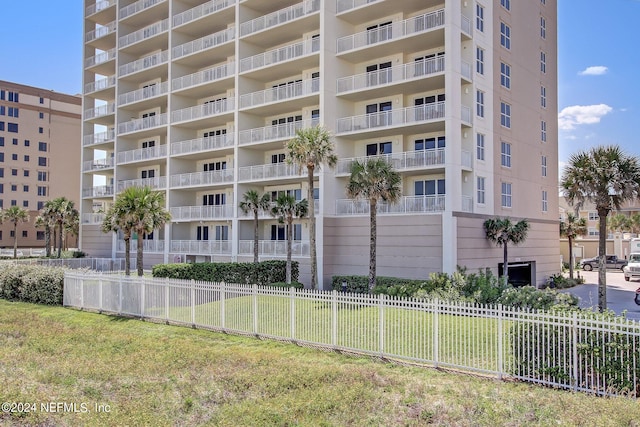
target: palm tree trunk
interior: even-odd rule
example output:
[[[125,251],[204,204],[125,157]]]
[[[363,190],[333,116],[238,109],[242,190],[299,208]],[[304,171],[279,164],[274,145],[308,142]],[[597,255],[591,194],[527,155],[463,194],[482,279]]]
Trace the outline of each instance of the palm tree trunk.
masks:
[[[259,230],[258,215],[258,211],[256,208],[254,211],[254,246],[253,250],[254,254],[254,263],[258,263],[259,261]]]
[[[128,276],[130,275],[130,235],[128,238],[125,234],[124,240],[125,244],[125,275]]]
[[[137,266],[137,273],[139,277],[143,276],[143,233],[138,232],[137,247],[137,256],[136,260]]]
[[[373,293],[373,291],[376,285],[376,260],[377,256],[376,251],[377,229],[377,199],[370,199],[370,249],[369,272],[369,293]]]
[[[573,279],[574,275],[574,270],[573,253],[573,249],[572,247],[573,241],[572,237],[568,237],[569,251],[569,271],[570,279]]]
[[[17,222],[14,222],[14,257],[12,258],[16,259],[17,257],[17,247],[18,243],[17,226]]]
[[[61,258],[62,245],[62,241],[63,225],[62,221],[59,221],[58,225],[59,231],[58,230],[59,235],[58,242],[58,246],[57,257],[60,258]]]
[[[286,272],[286,283],[290,285],[292,280],[291,276],[292,264],[291,266],[292,250],[293,220],[292,216],[288,216],[287,219],[287,243],[286,241],[287,249]]]
[[[45,226],[45,253],[46,257],[50,257],[51,255],[51,231],[50,227],[47,223]]]
[[[313,178],[314,167],[310,165],[307,165],[308,173],[308,194],[309,216],[310,242],[310,251],[311,273],[311,289],[317,289],[317,262],[316,239],[315,203],[314,196],[314,176]]]
[[[507,243],[508,242],[504,241],[503,246],[503,275],[505,279],[505,283],[508,283],[509,276],[508,275],[508,252]]]
[[[598,289],[598,308],[601,313],[607,308],[606,287],[606,249],[607,227],[606,223],[608,212],[598,210],[599,220],[599,246],[598,244],[599,256]]]

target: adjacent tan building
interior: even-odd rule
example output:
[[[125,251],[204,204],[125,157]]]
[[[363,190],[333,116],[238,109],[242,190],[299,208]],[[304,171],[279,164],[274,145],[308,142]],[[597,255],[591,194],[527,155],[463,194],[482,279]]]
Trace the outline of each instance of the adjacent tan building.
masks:
[[[306,197],[306,177],[286,163],[284,144],[298,129],[321,123],[333,133],[339,160],[335,170],[321,168],[316,181],[319,274],[325,287],[335,274],[368,274],[368,203],[348,199],[345,192],[352,160],[382,155],[403,175],[403,197],[397,205],[380,205],[378,233],[378,275],[420,278],[437,271],[453,272],[459,264],[472,270],[489,267],[496,271],[503,252],[485,239],[482,224],[489,217],[527,218],[533,225],[527,242],[509,250],[511,260],[536,262],[536,283],[559,270],[557,175],[557,6],[555,0],[510,1],[506,0],[155,0],[85,0],[84,93],[81,249],[95,256],[123,256],[123,240],[99,232],[103,214],[120,190],[133,185],[149,185],[164,192],[174,220],[163,229],[145,237],[145,263],[215,260],[252,261],[253,221],[237,208],[243,194],[251,188],[273,195],[286,191],[298,198]],[[260,217],[260,257],[276,258],[285,256],[284,228],[264,212]],[[301,264],[301,278],[308,282],[309,235],[303,221],[294,229],[294,256]]]
[[[4,209],[14,205],[21,207],[29,211],[30,222],[18,226],[18,243],[20,247],[33,248],[43,248],[45,243],[44,230],[34,228],[34,219],[46,201],[63,196],[73,201],[78,207],[80,191],[80,184],[77,177],[80,172],[81,104],[81,96],[75,96],[59,93],[49,90],[0,80],[0,206]],[[13,226],[6,221],[0,228],[0,247],[12,248],[14,243]],[[73,248],[76,244],[76,239],[70,237],[66,244]]]

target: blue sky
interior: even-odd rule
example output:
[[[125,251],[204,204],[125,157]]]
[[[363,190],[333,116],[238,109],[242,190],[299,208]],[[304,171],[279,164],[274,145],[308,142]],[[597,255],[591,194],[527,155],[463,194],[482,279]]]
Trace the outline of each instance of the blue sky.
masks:
[[[559,29],[558,54],[559,77],[559,156],[561,164],[575,151],[596,145],[618,144],[631,154],[640,155],[640,141],[635,130],[636,120],[640,120],[640,51],[638,47],[637,24],[640,17],[640,0],[558,0]],[[3,0],[0,30],[0,79],[51,89],[59,92],[75,94],[81,92],[82,42],[82,23],[83,11],[82,0]]]

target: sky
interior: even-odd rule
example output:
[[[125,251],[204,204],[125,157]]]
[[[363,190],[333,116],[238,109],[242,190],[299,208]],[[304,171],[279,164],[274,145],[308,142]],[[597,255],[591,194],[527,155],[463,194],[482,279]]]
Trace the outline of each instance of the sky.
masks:
[[[598,145],[619,144],[627,153],[640,156],[640,139],[636,121],[640,121],[640,40],[637,25],[640,15],[640,0],[558,0],[558,100],[559,122],[559,166],[561,170],[572,153]],[[74,94],[81,93],[83,0],[0,0],[2,16],[0,27],[0,79],[44,88],[64,93]]]

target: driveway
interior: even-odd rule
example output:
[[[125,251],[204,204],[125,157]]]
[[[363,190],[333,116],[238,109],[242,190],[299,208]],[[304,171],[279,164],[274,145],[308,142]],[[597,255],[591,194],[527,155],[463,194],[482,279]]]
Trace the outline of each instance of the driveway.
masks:
[[[640,287],[640,281],[631,279],[628,283],[624,279],[624,274],[618,270],[609,270],[607,273],[607,302],[608,308],[619,314],[626,309],[627,313],[627,318],[640,321],[640,306],[635,304],[634,300],[635,294],[635,290]],[[580,297],[580,307],[597,307],[598,303],[598,270],[592,271],[579,271],[580,275],[585,278],[585,283],[563,291]]]

